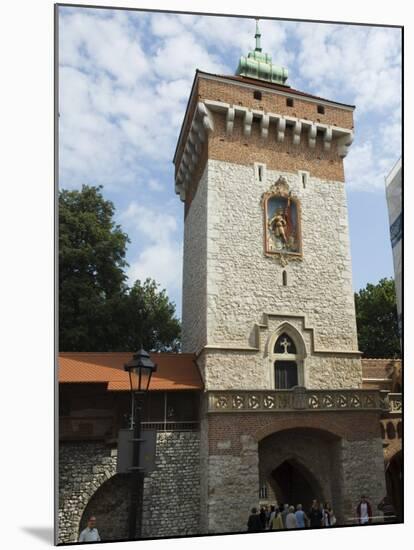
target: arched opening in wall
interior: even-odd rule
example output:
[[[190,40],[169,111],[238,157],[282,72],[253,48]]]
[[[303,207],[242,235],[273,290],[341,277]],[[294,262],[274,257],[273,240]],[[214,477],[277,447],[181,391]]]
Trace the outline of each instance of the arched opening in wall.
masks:
[[[331,502],[338,522],[343,521],[344,516],[342,490],[342,450],[340,437],[322,429],[298,427],[275,432],[261,439],[258,446],[259,460],[259,482],[260,486],[267,484],[269,488],[267,499],[267,503],[272,504],[277,500],[278,504],[302,505],[305,511],[309,509],[313,499]]]
[[[279,504],[285,503],[293,505],[302,504],[304,510],[310,509],[313,499],[319,495],[320,491],[319,485],[310,472],[304,466],[292,459],[285,461],[272,472],[270,482],[275,495]]]
[[[88,519],[92,516],[96,516],[96,527],[100,535],[101,541],[110,540],[118,540],[128,538],[128,514],[130,498],[130,474],[117,474],[106,481],[97,489],[88,502],[84,510],[79,526],[79,534],[87,525]]]
[[[397,521],[403,521],[402,513],[403,501],[403,488],[402,451],[398,451],[389,461],[386,465],[386,480],[387,494],[393,505],[397,517]]]

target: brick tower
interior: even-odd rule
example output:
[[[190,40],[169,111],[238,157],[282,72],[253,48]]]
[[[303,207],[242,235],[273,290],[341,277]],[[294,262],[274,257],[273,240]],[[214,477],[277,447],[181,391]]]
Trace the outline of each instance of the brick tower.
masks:
[[[263,500],[309,505],[312,498],[331,500],[341,523],[349,521],[362,491],[378,502],[385,494],[382,446],[379,430],[380,396],[376,391],[361,390],[362,378],[356,331],[343,162],[353,138],[353,107],[292,89],[287,83],[287,70],[273,64],[270,56],[262,52],[257,24],[255,49],[241,59],[235,76],[214,75],[197,70],[174,157],[176,188],[185,207],[183,283],[183,352],[194,352],[206,387],[202,412],[202,532],[244,531],[249,508]]]

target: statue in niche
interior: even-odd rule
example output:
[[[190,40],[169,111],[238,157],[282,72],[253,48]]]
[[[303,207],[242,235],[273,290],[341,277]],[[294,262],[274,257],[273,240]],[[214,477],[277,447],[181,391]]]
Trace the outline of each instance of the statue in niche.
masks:
[[[284,178],[280,178],[266,194],[265,192],[262,198],[262,204],[264,208],[265,220],[265,254],[277,254],[282,258],[285,264],[287,260],[287,255],[296,256],[301,256],[301,248],[299,216],[299,207],[297,199],[292,194],[289,190],[289,186]]]

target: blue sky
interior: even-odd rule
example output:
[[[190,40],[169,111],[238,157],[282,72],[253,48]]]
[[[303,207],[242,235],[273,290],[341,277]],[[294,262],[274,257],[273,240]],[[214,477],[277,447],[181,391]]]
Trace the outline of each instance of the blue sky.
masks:
[[[104,195],[115,203],[118,221],[131,238],[128,255],[130,281],[152,277],[164,287],[181,312],[183,205],[175,194],[172,159],[180,127],[196,69],[223,74],[234,74],[239,57],[254,47],[255,22],[251,19],[60,7],[59,40],[60,71],[59,84],[60,187],[74,189],[84,184],[104,186]],[[384,178],[401,154],[401,34],[400,29],[261,20],[262,49],[272,55],[274,62],[287,67],[289,72],[288,84],[295,88],[330,99],[355,105],[355,140],[345,161],[353,270],[353,283],[356,290],[385,276],[393,276],[393,268],[384,185]]]

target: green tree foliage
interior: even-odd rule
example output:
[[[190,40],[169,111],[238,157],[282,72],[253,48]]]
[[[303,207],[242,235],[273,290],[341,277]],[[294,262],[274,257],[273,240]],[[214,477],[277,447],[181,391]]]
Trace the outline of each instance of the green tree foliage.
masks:
[[[103,198],[102,187],[85,186],[79,191],[61,190],[59,195],[59,346],[61,351],[136,351],[141,343],[148,350],[162,351],[179,348],[180,323],[175,317],[175,307],[169,300],[165,290],[159,290],[155,281],[148,279],[142,284],[138,280],[130,289],[126,283],[127,278],[124,270],[127,266],[125,258],[129,238],[113,220],[115,211],[113,203]]]
[[[361,289],[358,293],[355,293],[355,300],[356,314],[359,348],[363,353],[364,357],[379,358],[387,358],[400,357],[401,352],[398,328],[398,321],[396,303],[395,284],[393,279],[382,278],[376,285],[368,284],[365,289]]]

